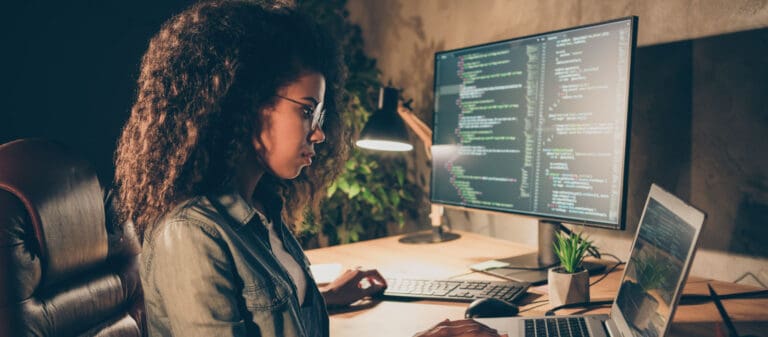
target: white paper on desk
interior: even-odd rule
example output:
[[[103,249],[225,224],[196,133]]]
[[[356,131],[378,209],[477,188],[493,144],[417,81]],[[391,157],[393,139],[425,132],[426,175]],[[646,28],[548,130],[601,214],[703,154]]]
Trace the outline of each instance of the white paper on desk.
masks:
[[[317,285],[324,285],[329,283],[336,279],[340,275],[342,271],[342,265],[338,263],[332,263],[328,264],[314,264],[310,265],[310,269]]]

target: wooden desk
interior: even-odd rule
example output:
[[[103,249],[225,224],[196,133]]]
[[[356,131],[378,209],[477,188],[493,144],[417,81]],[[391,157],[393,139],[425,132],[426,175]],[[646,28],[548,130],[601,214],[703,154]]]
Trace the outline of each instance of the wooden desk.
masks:
[[[477,279],[500,280],[494,277],[480,273],[469,274],[469,265],[492,259],[525,254],[536,250],[531,247],[468,232],[461,232],[461,239],[442,243],[425,245],[409,245],[398,243],[398,236],[345,245],[306,251],[311,263],[340,263],[346,268],[360,267],[377,269],[384,275],[434,278]],[[385,301],[375,300],[356,304],[353,308],[331,312],[331,335],[335,337],[352,336],[411,336],[416,332],[424,330],[445,319],[461,319],[467,303],[424,300],[412,301]],[[673,321],[670,336],[718,336],[718,328],[725,332],[715,306],[710,302],[679,306]],[[735,322],[740,334],[768,335],[768,299],[763,299],[723,300],[726,309]],[[703,279],[691,276],[685,288],[684,294],[708,294],[706,283],[710,282],[720,295],[738,292],[755,290],[755,288],[731,283]],[[522,317],[542,315],[549,307],[547,300],[547,289],[545,285],[529,289],[529,294],[520,301]],[[591,300],[611,300],[615,295],[622,273],[620,268],[591,288]],[[608,307],[585,311],[580,309],[559,311],[558,314],[577,313],[608,313]]]

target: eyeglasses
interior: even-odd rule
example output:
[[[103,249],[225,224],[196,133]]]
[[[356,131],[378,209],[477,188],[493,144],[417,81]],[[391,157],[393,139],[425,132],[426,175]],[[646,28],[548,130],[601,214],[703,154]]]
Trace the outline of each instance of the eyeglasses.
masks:
[[[281,98],[296,104],[300,105],[302,109],[303,117],[308,120],[311,120],[311,130],[316,130],[322,128],[324,122],[325,114],[324,103],[320,102],[312,108],[312,106],[290,98],[279,95],[275,95],[276,97]]]

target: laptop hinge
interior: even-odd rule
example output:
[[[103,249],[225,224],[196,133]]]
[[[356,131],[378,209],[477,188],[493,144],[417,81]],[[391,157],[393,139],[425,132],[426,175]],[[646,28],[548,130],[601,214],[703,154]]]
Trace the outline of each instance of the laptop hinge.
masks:
[[[619,331],[615,324],[614,324],[612,319],[609,319],[602,322],[602,323],[607,335],[611,337],[623,337],[623,336]]]

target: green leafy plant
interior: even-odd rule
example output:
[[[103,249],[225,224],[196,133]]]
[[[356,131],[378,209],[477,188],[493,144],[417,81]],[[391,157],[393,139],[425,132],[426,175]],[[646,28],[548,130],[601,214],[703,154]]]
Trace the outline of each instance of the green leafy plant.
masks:
[[[305,247],[340,244],[386,236],[389,224],[403,225],[407,214],[416,214],[418,206],[418,187],[406,179],[406,162],[402,156],[381,154],[353,148],[345,165],[346,169],[328,188],[325,199],[321,201],[319,214],[307,214],[299,237]],[[336,37],[344,53],[344,62],[347,67],[348,76],[344,89],[344,101],[339,109],[346,127],[356,139],[374,109],[374,98],[382,84],[379,80],[379,72],[376,66],[376,60],[367,56],[363,49],[363,41],[360,28],[349,21],[346,9],[346,0],[305,0],[297,3],[299,7],[312,15]],[[310,241],[319,236],[323,238],[320,243]]]
[[[558,232],[553,246],[556,254],[560,260],[562,268],[568,273],[574,273],[582,270],[582,261],[588,249],[592,247],[592,243],[583,237],[581,233],[573,233],[568,234],[563,232]]]

